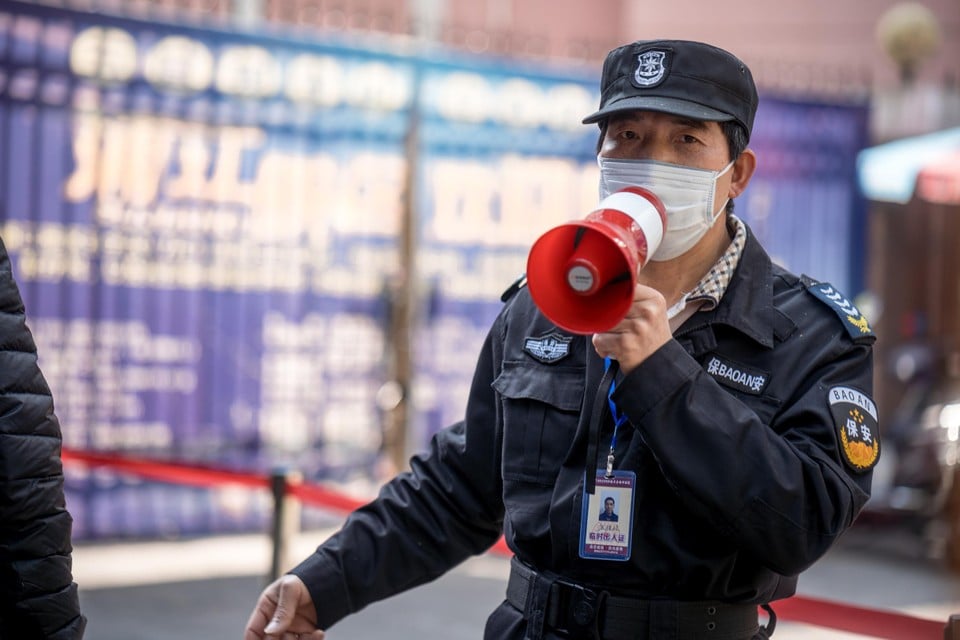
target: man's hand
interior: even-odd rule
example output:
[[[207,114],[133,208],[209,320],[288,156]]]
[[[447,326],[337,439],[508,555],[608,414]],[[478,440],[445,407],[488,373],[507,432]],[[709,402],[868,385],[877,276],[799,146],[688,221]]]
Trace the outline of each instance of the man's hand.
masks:
[[[317,628],[316,610],[309,592],[304,583],[297,576],[290,574],[282,577],[270,584],[262,593],[247,623],[243,640],[323,640],[325,633]]]
[[[639,284],[635,288],[633,303],[622,321],[607,332],[595,334],[592,339],[593,346],[601,357],[611,357],[619,362],[620,370],[626,375],[662,346],[671,340],[672,336],[666,312],[666,303],[664,297],[655,289]]]

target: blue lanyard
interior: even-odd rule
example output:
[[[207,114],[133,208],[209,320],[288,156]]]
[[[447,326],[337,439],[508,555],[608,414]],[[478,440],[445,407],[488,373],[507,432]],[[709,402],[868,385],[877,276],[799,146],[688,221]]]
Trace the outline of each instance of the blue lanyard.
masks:
[[[611,380],[607,395],[607,401],[614,423],[614,427],[607,459],[606,470],[606,477],[612,477],[615,458],[614,453],[615,451],[618,428],[627,421],[627,417],[619,411],[612,397],[615,390],[616,382],[615,377]],[[604,369],[605,373],[611,368],[611,357],[604,357]]]

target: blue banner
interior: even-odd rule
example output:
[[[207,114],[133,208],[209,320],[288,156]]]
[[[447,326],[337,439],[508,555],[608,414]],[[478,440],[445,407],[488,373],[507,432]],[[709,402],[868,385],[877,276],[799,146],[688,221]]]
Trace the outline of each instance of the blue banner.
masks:
[[[67,446],[144,454],[264,472],[279,464],[298,467],[310,479],[376,483],[385,417],[375,398],[390,378],[388,331],[392,287],[404,277],[400,247],[408,185],[413,188],[415,330],[410,447],[421,450],[432,433],[461,416],[477,352],[506,287],[523,272],[530,244],[549,227],[587,215],[597,203],[596,128],[579,123],[597,104],[596,77],[569,70],[402,47],[363,48],[325,36],[322,41],[149,22],[8,1],[0,11],[0,233],[10,253]],[[855,294],[861,285],[863,219],[853,173],[856,153],[864,146],[866,108],[764,99],[752,145],[761,153],[758,175],[737,209],[779,259]],[[97,473],[70,471],[68,499],[78,538],[246,530],[263,522],[265,497],[233,491],[187,490]]]

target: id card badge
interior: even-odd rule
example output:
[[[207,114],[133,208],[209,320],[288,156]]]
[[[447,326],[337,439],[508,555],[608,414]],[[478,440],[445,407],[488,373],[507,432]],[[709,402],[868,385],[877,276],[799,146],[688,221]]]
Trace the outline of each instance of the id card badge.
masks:
[[[632,546],[632,528],[636,474],[630,471],[614,471],[610,477],[603,471],[597,471],[595,492],[592,496],[584,491],[583,498],[583,509],[580,536],[580,557],[587,559],[598,559],[620,561],[625,561],[630,558]]]

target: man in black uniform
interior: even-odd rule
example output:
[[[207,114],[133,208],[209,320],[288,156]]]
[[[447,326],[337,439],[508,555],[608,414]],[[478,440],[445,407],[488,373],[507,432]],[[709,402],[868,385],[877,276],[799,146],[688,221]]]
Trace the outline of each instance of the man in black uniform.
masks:
[[[487,640],[766,638],[774,625],[758,625],[758,607],[794,593],[798,574],[820,558],[851,524],[869,496],[871,471],[879,455],[876,407],[871,400],[873,332],[854,306],[834,288],[775,266],[728,202],[745,191],[757,161],[748,144],[758,95],[749,70],[732,54],[702,43],[660,40],[631,43],[608,53],[602,73],[600,110],[583,120],[600,126],[601,196],[633,184],[647,188],[663,200],[668,221],[663,241],[639,275],[631,309],[614,329],[587,337],[563,332],[539,311],[525,287],[516,287],[490,331],[480,354],[464,420],[436,435],[427,454],[413,458],[410,469],[384,486],[378,498],[349,517],[342,529],[290,573],[265,589],[248,623],[245,638],[323,638],[322,630],[370,603],[434,579],[468,557],[486,551],[502,534],[515,555],[505,601],[488,617]],[[602,493],[619,495],[619,524],[598,521]]]

